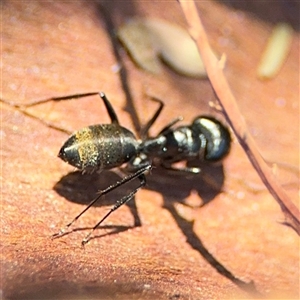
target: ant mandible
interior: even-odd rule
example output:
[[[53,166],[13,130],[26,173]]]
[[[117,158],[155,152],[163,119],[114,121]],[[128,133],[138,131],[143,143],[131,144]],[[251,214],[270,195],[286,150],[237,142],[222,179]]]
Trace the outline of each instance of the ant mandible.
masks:
[[[151,99],[160,104],[152,118],[145,125],[140,134],[141,139],[137,139],[132,132],[119,124],[118,118],[111,104],[103,92],[98,93],[86,93],[48,99],[37,102],[37,104],[52,100],[58,101],[97,95],[102,99],[111,120],[111,124],[100,124],[88,126],[73,133],[67,140],[61,148],[58,155],[62,160],[84,172],[89,172],[107,170],[126,164],[125,170],[128,175],[99,193],[96,198],[91,201],[88,206],[69,223],[57,233],[53,235],[54,238],[61,237],[67,233],[70,226],[77,220],[104,195],[124,184],[137,178],[140,184],[128,194],[121,198],[93,228],[90,232],[82,241],[82,246],[87,243],[95,229],[114,211],[134,197],[138,190],[145,186],[146,182],[145,176],[154,164],[170,170],[186,172],[196,174],[200,172],[200,168],[194,167],[175,168],[172,164],[181,161],[200,160],[210,162],[222,160],[229,153],[231,140],[228,129],[221,123],[213,117],[203,115],[195,118],[191,125],[172,127],[183,119],[179,117],[168,124],[154,137],[149,137],[149,130],[160,114],[164,106],[162,101],[155,98]]]

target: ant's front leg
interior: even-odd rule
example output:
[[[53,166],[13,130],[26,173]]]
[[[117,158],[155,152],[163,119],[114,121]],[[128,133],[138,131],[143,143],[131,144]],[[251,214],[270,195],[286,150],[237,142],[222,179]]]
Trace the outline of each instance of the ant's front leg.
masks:
[[[36,101],[32,103],[24,105],[24,107],[30,107],[45,103],[52,101],[61,101],[74,99],[78,99],[91,96],[99,95],[105,105],[107,111],[110,117],[112,123],[119,124],[119,122],[116,114],[111,104],[104,93],[102,92],[92,92],[88,93],[83,93],[75,94],[59,97],[52,97],[47,99]]]
[[[56,97],[52,97],[40,100],[35,101],[30,103],[24,104],[17,104],[7,100],[1,99],[1,102],[5,103],[13,107],[20,108],[24,109],[27,108],[42,104],[47,103],[53,101],[61,101],[75,99],[81,98],[89,96],[98,95],[101,93],[97,92],[92,92],[90,93],[83,93],[75,94],[64,96]]]
[[[119,124],[118,118],[116,113],[111,104],[104,93],[102,92],[92,92],[88,93],[81,93],[64,96],[58,97],[53,97],[40,100],[25,104],[16,104],[6,100],[2,99],[1,100],[2,102],[14,107],[20,111],[24,114],[28,116],[38,120],[42,123],[46,125],[48,127],[68,134],[72,133],[68,130],[64,129],[50,123],[29,112],[27,109],[38,105],[47,103],[53,101],[63,101],[83,98],[86,97],[99,95],[99,96],[102,100],[105,106],[111,120],[111,123],[118,124]]]

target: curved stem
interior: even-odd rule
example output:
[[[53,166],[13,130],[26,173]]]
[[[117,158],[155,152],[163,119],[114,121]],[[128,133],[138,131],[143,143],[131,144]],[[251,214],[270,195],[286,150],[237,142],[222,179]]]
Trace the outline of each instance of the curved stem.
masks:
[[[218,98],[219,103],[227,120],[238,140],[261,179],[269,191],[280,206],[286,218],[286,222],[300,235],[300,213],[298,209],[290,199],[276,180],[270,169],[260,154],[255,142],[248,130],[245,121],[240,112],[235,99],[228,84],[223,72],[223,60],[218,61],[213,53],[208,41],[207,36],[197,11],[194,1],[179,0],[182,9],[186,18],[189,28],[190,34],[195,41],[197,45],[205,66],[209,79]]]

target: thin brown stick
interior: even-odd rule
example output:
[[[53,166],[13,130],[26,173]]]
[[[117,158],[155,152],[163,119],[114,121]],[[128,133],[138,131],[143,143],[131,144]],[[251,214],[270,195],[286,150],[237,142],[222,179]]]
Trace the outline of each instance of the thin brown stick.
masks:
[[[196,8],[194,1],[179,0],[180,3],[188,24],[190,34],[196,42],[206,68],[208,76],[218,98],[219,103],[227,120],[238,140],[261,179],[269,191],[280,206],[285,216],[287,225],[290,225],[300,236],[300,213],[298,209],[286,194],[273,175],[272,172],[260,154],[254,140],[248,130],[245,122],[238,108],[236,100],[231,91],[223,72],[223,63],[218,61],[212,51],[208,41],[207,37]]]

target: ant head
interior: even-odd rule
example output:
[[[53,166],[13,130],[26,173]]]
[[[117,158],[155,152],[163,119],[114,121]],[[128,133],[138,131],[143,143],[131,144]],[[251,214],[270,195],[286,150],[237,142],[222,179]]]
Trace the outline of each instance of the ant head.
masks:
[[[230,149],[231,139],[230,134],[227,128],[220,122],[214,118],[209,116],[198,116],[193,122],[193,129],[198,131],[199,133],[204,135],[206,140],[205,159],[212,162],[222,160],[228,153]]]

